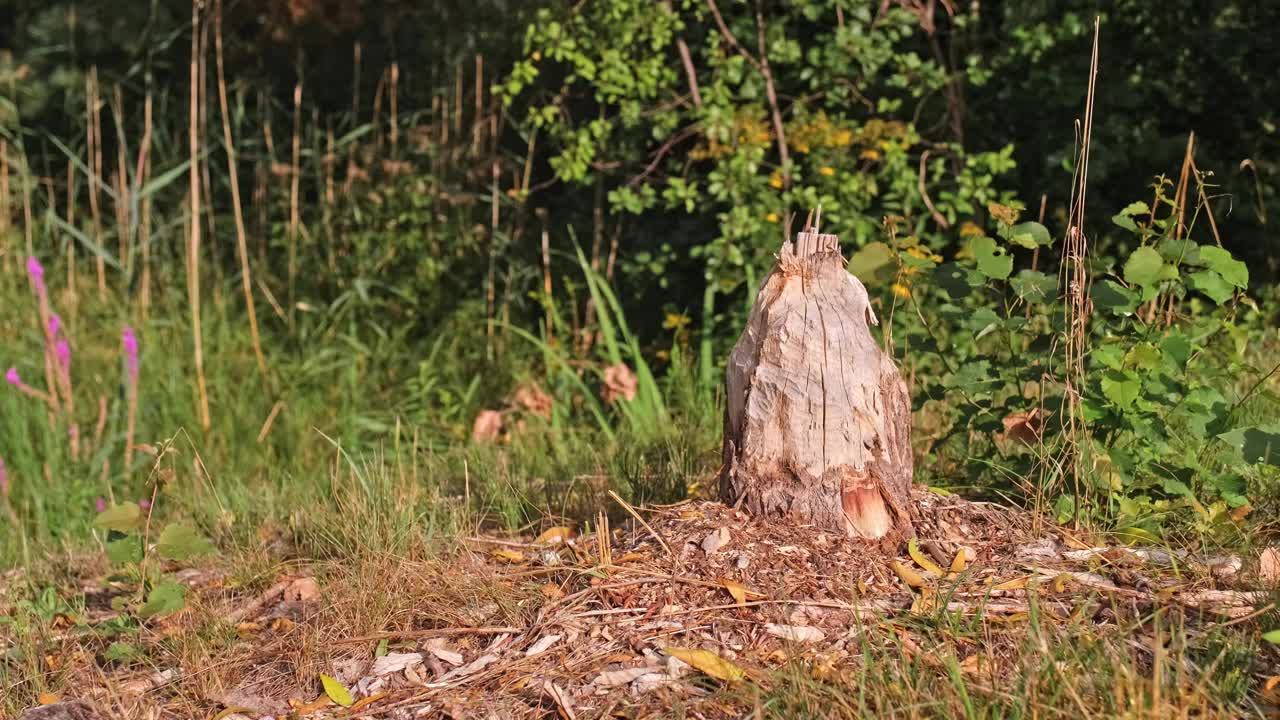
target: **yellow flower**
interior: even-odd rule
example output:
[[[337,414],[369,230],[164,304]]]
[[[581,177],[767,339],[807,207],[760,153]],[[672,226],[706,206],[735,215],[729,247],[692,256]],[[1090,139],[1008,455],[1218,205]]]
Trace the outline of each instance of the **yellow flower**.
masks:
[[[770,212],[765,217],[766,221],[777,224],[780,220],[780,218],[778,214],[774,212]]]
[[[869,148],[862,151],[859,158],[874,161],[879,160],[881,156],[879,151],[874,149]]]
[[[943,257],[938,254],[934,254],[930,256],[930,260],[936,264],[943,262]]]
[[[771,176],[769,182],[770,186],[776,189],[781,189],[783,186],[783,179],[781,174],[779,171],[775,171]]]
[[[917,244],[906,249],[906,253],[914,257],[921,259],[929,259],[929,252]]]
[[[842,147],[849,146],[852,142],[852,132],[846,129],[843,129],[836,132],[832,137],[831,144],[835,146]]]
[[[896,297],[906,299],[911,297],[911,291],[909,286],[899,283],[895,283],[891,286],[891,290]]]
[[[795,150],[799,153],[806,154],[810,152],[811,148],[808,142],[797,142],[795,146]]]
[[[961,226],[959,232],[961,237],[981,236],[984,235],[984,231],[978,226],[972,222],[966,221]]]
[[[819,174],[829,177],[832,176],[836,173],[833,167],[827,166],[823,166],[818,169]]]
[[[663,328],[671,330],[677,330],[682,328],[690,323],[690,318],[686,315],[682,313],[667,313],[663,323]]]

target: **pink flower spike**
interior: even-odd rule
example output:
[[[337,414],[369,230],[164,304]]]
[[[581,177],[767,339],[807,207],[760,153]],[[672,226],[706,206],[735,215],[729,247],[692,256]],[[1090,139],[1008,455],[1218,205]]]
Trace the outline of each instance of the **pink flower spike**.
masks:
[[[21,388],[23,384],[18,372],[14,366],[8,369],[6,376],[6,381],[15,387]]]
[[[65,370],[69,369],[71,353],[69,343],[64,339],[58,339],[55,345],[55,353],[60,363],[61,367]]]
[[[61,326],[61,320],[58,314],[55,313],[50,316],[48,323],[48,328],[50,337],[57,337]]]
[[[95,504],[95,508],[98,513],[104,512],[106,508],[106,504],[103,497],[99,496],[96,500]]]
[[[133,328],[127,326],[123,329],[122,338],[122,344],[126,357],[129,376],[131,380],[136,380],[138,375],[138,342]]]
[[[149,510],[152,505],[151,501],[148,499],[142,499],[137,502],[137,504],[141,510]]]
[[[27,262],[27,270],[33,281],[39,284],[43,284],[44,274],[44,270],[37,258],[33,256],[29,256]]]

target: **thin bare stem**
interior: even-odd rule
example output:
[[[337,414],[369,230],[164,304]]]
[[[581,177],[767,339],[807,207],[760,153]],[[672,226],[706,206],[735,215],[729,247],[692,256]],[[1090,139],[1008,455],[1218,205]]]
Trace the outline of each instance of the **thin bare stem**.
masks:
[[[199,266],[201,234],[201,213],[199,150],[200,146],[199,129],[199,83],[201,59],[199,53],[200,0],[192,0],[192,31],[190,69],[189,134],[190,163],[189,172],[190,190],[189,242],[188,249],[188,294],[191,312],[194,358],[198,388],[199,418],[203,429],[208,430],[211,424],[207,390],[204,372],[203,347],[200,314]]]

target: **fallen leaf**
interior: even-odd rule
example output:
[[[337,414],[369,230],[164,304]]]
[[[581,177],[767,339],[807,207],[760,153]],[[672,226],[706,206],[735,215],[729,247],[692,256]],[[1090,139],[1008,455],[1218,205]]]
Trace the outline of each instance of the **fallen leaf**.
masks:
[[[1262,635],[1262,638],[1266,641],[1275,644],[1280,644],[1280,629],[1276,630],[1273,630]]]
[[[240,637],[247,638],[257,634],[262,631],[262,624],[255,622],[242,622],[237,625],[237,632]]]
[[[565,720],[576,720],[576,715],[573,710],[569,697],[562,689],[553,682],[549,680],[544,680],[542,688],[543,692],[556,704],[559,715]]]
[[[992,587],[992,591],[1008,591],[1026,589],[1029,579],[1029,575],[1024,577],[1016,578],[996,585]]]
[[[386,693],[376,693],[360,700],[351,706],[351,711],[355,711],[367,706],[386,696]]]
[[[324,674],[320,674],[320,679],[325,692],[325,695],[335,703],[343,707],[349,707],[355,702],[349,691],[344,685],[334,678]]]
[[[499,437],[503,429],[504,421],[501,412],[494,410],[482,410],[477,416],[473,423],[472,440],[478,443],[495,441]]]
[[[1029,445],[1034,445],[1039,441],[1043,427],[1044,415],[1038,407],[1029,411],[1010,414],[1002,419],[1005,437],[1011,440],[1020,441]]]
[[[518,550],[503,548],[493,551],[492,556],[497,559],[503,560],[512,563],[520,563],[525,561],[525,557],[523,553]]]
[[[389,653],[375,659],[370,673],[375,677],[380,677],[405,670],[406,668],[423,662],[425,657],[420,653]]]
[[[967,566],[968,549],[965,547],[959,547],[950,567],[950,574],[957,575],[963,572]]]
[[[621,685],[625,685],[646,674],[652,672],[651,668],[645,667],[635,667],[603,672],[592,681],[595,685],[602,687],[613,687]]]
[[[1273,705],[1280,705],[1280,675],[1276,675],[1270,677],[1264,682],[1262,696],[1265,701]]]
[[[746,675],[745,670],[733,663],[707,650],[697,649],[663,648],[663,652],[684,662],[707,675],[723,681],[734,682],[743,680]]]
[[[648,558],[648,554],[640,552],[629,552],[614,560],[614,564],[620,564],[644,560]]]
[[[1273,583],[1280,582],[1280,550],[1274,547],[1268,547],[1262,551],[1260,556],[1259,573],[1262,580]]]
[[[726,578],[720,578],[719,582],[729,593],[732,597],[737,605],[744,606],[748,598],[758,599],[764,597],[764,595],[749,589],[743,585],[733,580]]]
[[[912,588],[921,588],[926,584],[924,579],[921,575],[910,568],[894,560],[891,563],[893,569],[905,584]]]
[[[542,595],[549,600],[557,600],[562,598],[566,595],[556,583],[545,583],[540,589]]]
[[[534,542],[538,544],[556,544],[565,542],[575,536],[575,532],[570,527],[556,526],[548,529],[539,535]]]
[[[701,547],[706,555],[711,555],[729,543],[731,536],[727,527],[721,527],[708,534],[701,543]]]
[[[918,546],[915,539],[910,539],[908,546],[908,552],[911,558],[922,568],[938,577],[942,577],[944,573],[940,567],[923,553]]]
[[[464,658],[460,653],[453,651],[441,646],[428,646],[428,651],[435,657],[441,661],[450,665],[457,667],[463,664]]]
[[[292,628],[295,624],[292,619],[285,617],[277,617],[272,620],[270,624],[270,629],[276,633],[282,633]]]
[[[37,697],[37,703],[40,705],[51,705],[60,702],[58,696],[45,692],[39,694]]]
[[[531,657],[540,654],[544,652],[561,639],[562,635],[548,635],[543,637],[526,651],[526,657]]]
[[[822,641],[826,637],[824,632],[817,628],[808,626],[786,625],[767,623],[765,627],[767,633],[791,642],[805,643]]]
[[[305,716],[313,714],[333,704],[333,700],[323,693],[315,701],[308,703],[292,697],[289,701],[289,706],[300,716]]]
[[[314,577],[301,577],[291,581],[284,591],[283,596],[286,601],[307,602],[319,598],[320,594],[320,589],[318,584]]]
[[[974,654],[967,657],[959,663],[959,669],[966,674],[980,674],[983,670],[983,663],[981,658],[978,654]]]
[[[1052,579],[1052,588],[1053,592],[1058,593],[1064,592],[1067,586],[1070,582],[1074,581],[1075,577],[1072,573],[1060,573]]]

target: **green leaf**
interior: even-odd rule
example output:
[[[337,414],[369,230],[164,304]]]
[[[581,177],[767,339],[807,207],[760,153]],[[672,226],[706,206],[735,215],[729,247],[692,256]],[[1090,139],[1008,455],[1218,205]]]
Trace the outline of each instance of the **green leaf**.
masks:
[[[1125,281],[1132,285],[1147,287],[1154,286],[1159,280],[1164,263],[1163,259],[1156,250],[1148,246],[1143,246],[1134,251],[1124,265],[1123,274]]]
[[[981,284],[981,279],[972,271],[955,263],[949,262],[939,266],[935,273],[935,277],[938,283],[952,299],[958,300],[967,297],[973,293],[974,288]]]
[[[991,279],[1005,279],[1011,274],[1013,258],[1005,249],[998,246],[993,238],[983,236],[972,239],[972,248],[979,272]]]
[[[894,261],[894,254],[892,250],[885,242],[872,242],[861,248],[850,257],[847,266],[850,271],[866,284],[870,281],[874,282],[874,276],[876,271]]]
[[[1234,259],[1230,252],[1222,248],[1214,246],[1200,247],[1200,260],[1207,267],[1217,273],[1228,283],[1238,288],[1245,289],[1248,285],[1248,267],[1241,261]]]
[[[106,555],[111,562],[118,565],[123,565],[141,562],[143,556],[141,536],[130,534],[106,543]]]
[[[184,585],[170,581],[164,581],[153,587],[145,603],[138,611],[139,616],[145,618],[171,614],[184,608],[187,589]]]
[[[1137,307],[1139,299],[1136,293],[1111,280],[1108,279],[1094,285],[1091,292],[1091,296],[1095,306],[1101,309],[1108,310],[1119,315],[1126,315],[1132,313]]]
[[[156,549],[162,557],[177,561],[184,561],[192,557],[210,553],[214,549],[210,542],[187,526],[179,524],[170,524],[164,528],[158,539]]]
[[[1058,278],[1041,272],[1025,269],[1020,271],[1016,277],[1010,281],[1010,285],[1019,298],[1029,303],[1036,303],[1041,304],[1051,302],[1057,298]]]
[[[120,662],[125,662],[137,658],[140,654],[139,650],[133,645],[129,643],[117,641],[112,643],[107,649],[104,654],[105,659],[109,661]]]
[[[141,509],[134,503],[114,504],[95,517],[94,526],[99,529],[126,532],[137,529],[141,525],[142,517]]]
[[[326,695],[335,703],[343,707],[349,707],[354,703],[354,699],[349,691],[344,685],[334,678],[321,673],[320,678]]]
[[[1101,383],[1103,395],[1117,407],[1125,408],[1132,404],[1140,394],[1141,384],[1137,377],[1131,372],[1110,370],[1103,377]]]
[[[1140,342],[1132,347],[1125,356],[1124,361],[1125,365],[1144,370],[1149,370],[1159,366],[1163,360],[1163,356],[1160,350],[1153,344],[1149,342]]]
[[[1239,428],[1218,436],[1240,451],[1245,462],[1252,464],[1267,464],[1280,467],[1280,425]]]
[[[1233,297],[1234,291],[1231,285],[1216,271],[1208,270],[1201,270],[1190,274],[1189,278],[1192,287],[1207,296],[1219,305],[1226,303]]]
[[[1267,642],[1275,644],[1280,644],[1280,629],[1276,629],[1263,634],[1262,637]]]
[[[1038,246],[1049,246],[1054,242],[1046,228],[1038,222],[1030,221],[1013,226],[1009,232],[1010,242],[1025,248],[1034,249]]]
[[[1124,364],[1124,355],[1122,349],[1116,344],[1104,345],[1094,347],[1090,352],[1092,359],[1105,367],[1115,370],[1121,370]]]

